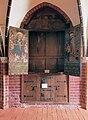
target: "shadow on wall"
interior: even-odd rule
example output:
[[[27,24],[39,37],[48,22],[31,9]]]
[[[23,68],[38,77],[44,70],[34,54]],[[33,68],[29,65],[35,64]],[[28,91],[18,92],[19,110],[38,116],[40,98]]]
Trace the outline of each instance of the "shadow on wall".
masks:
[[[4,40],[2,35],[2,31],[0,26],[0,57],[3,57],[4,55],[4,46],[5,48]]]

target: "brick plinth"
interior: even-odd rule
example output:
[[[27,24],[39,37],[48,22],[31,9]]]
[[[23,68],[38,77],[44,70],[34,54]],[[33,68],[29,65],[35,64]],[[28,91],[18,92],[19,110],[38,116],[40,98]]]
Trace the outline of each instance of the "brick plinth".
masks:
[[[7,105],[10,107],[20,107],[24,105],[21,105],[25,103],[21,103],[21,90],[22,76],[13,76],[15,75],[7,76],[9,75],[5,76],[5,81],[10,81],[9,82],[9,85],[8,82],[7,83],[7,88],[6,86],[7,90],[6,88],[7,93],[6,91],[7,95],[7,100],[9,100],[9,104],[7,101]],[[80,77],[69,76],[69,101],[68,105],[79,106],[80,106],[80,98],[81,94],[80,90],[81,86],[81,82]],[[30,106],[31,105],[35,103],[29,102]],[[53,103],[54,105],[57,103]],[[27,104],[26,107],[28,104],[27,102]],[[9,97],[8,95],[9,93]]]
[[[21,107],[24,103],[21,102],[21,91],[22,77],[21,75],[15,76],[17,75],[8,75],[8,64],[7,62],[0,59],[0,108],[6,108],[17,107]],[[81,77],[69,76],[69,88],[68,86],[69,94],[69,100],[68,105],[81,106],[83,108],[88,109],[88,84],[87,86],[88,82],[88,61],[82,61],[81,64]],[[26,107],[28,104],[27,102]],[[33,103],[28,103],[31,104]]]

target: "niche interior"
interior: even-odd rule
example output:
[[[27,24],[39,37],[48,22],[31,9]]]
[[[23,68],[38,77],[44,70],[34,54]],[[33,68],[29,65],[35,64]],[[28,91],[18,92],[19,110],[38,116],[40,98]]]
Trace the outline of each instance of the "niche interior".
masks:
[[[29,72],[37,73],[44,72],[46,73],[47,72],[53,73],[62,72],[64,71],[64,50],[65,34],[65,30],[68,26],[69,28],[69,24],[66,24],[66,21],[65,21],[63,16],[62,16],[56,11],[51,8],[47,7],[44,7],[36,11],[26,25],[24,25],[24,28],[28,30],[29,30]]]

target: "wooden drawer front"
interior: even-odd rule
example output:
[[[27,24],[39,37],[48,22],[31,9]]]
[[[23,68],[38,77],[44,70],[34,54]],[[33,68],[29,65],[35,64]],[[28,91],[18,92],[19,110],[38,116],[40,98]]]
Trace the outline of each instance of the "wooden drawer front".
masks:
[[[60,74],[57,78],[57,76],[39,76],[41,77],[37,76],[24,76],[23,80],[22,81],[22,101],[26,102],[33,101],[40,101],[53,102],[64,103],[68,102],[68,80],[66,76],[62,76]],[[45,84],[45,89],[44,87]]]

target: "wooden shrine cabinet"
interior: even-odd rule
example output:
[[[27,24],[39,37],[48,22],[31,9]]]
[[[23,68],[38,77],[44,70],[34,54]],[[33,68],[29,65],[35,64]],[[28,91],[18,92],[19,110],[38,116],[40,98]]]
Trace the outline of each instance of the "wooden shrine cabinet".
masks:
[[[69,100],[68,88],[69,90],[68,81],[69,83],[68,78],[66,75],[38,75],[34,74],[36,75],[32,75],[26,76],[26,75],[22,77],[22,92],[21,96],[22,98],[22,102],[32,102],[36,101],[47,102],[52,102],[63,103],[67,103]]]
[[[19,28],[10,27],[9,34],[9,75],[22,75],[21,101],[23,102],[38,101],[50,102],[67,103],[69,100],[69,92],[68,94],[69,88],[69,81],[67,76],[70,75],[76,76],[80,76],[80,45],[81,41],[80,37],[81,33],[80,25],[75,26],[73,27],[71,22],[66,22],[65,18],[56,10],[50,7],[46,6],[36,11],[33,14],[29,19],[26,24],[23,25],[21,29]],[[61,75],[60,74],[60,73],[65,73]],[[20,37],[20,42],[19,39],[19,35]]]

